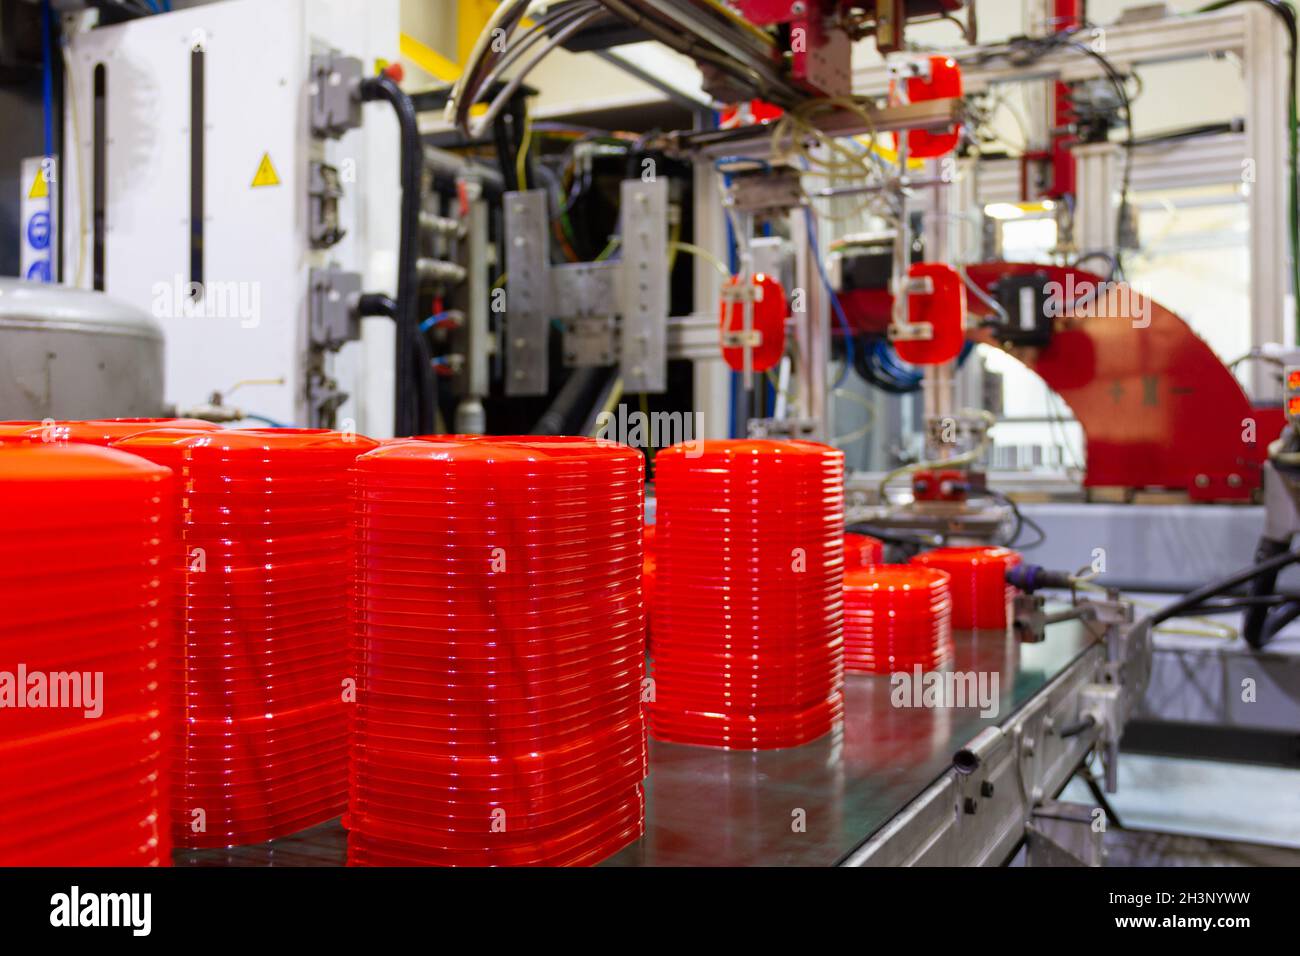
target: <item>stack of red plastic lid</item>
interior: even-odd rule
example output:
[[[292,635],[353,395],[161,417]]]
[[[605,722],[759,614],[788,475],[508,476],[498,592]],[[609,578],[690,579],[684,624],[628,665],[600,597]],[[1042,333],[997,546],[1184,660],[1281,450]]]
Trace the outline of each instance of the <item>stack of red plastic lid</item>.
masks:
[[[1011,620],[1014,589],[1006,581],[1006,571],[1021,562],[1019,553],[1004,547],[990,546],[946,547],[924,552],[913,558],[913,563],[946,571],[950,574],[953,605],[953,627],[958,630],[1005,630]]]
[[[844,649],[846,670],[855,672],[881,674],[938,669],[951,661],[953,654],[952,625],[952,603],[947,572],[909,565],[882,565],[848,571],[844,579]]]
[[[654,547],[655,539],[655,525],[644,525],[643,534],[643,564],[642,579],[643,603],[645,607],[647,652],[652,652],[652,635],[653,599],[655,586],[656,566],[656,560]]]
[[[27,420],[21,421],[13,420],[0,422],[0,444],[30,444],[39,440],[39,430],[42,423],[37,421]]]
[[[161,694],[159,688],[160,600],[163,590],[162,545],[173,506],[173,478],[166,469],[108,449],[31,445],[0,448],[0,594],[5,610],[0,625],[0,866],[125,866],[166,864],[169,856],[163,785]]]
[[[644,668],[643,606],[641,601],[643,456],[618,443],[563,437],[452,437],[399,440],[361,457],[357,463],[358,580],[356,593],[358,701],[353,728],[348,861],[361,865],[578,865],[595,863],[638,838],[644,827],[643,779],[648,768],[641,703]]]
[[[217,424],[196,419],[184,418],[120,418],[77,421],[32,421],[0,423],[0,435],[22,436],[32,442],[88,444],[105,446],[142,432],[162,427],[177,427],[195,430],[213,431],[221,429]]]
[[[855,533],[847,533],[843,535],[844,545],[844,567],[846,572],[854,569],[878,565],[883,563],[884,546],[881,540],[868,535]]]
[[[656,455],[657,555],[652,733],[661,740],[748,750],[794,746],[827,734],[843,715],[843,540],[843,454],[826,446],[805,441],[717,440],[693,446],[676,445]]]
[[[174,769],[170,789],[174,841],[179,847],[202,848],[261,842],[294,832],[339,815],[346,805],[347,717],[353,691],[347,652],[350,626],[347,598],[354,557],[350,523],[351,469],[358,455],[378,446],[371,439],[316,429],[227,430],[195,433],[182,429],[161,429],[118,442],[115,447],[180,468],[184,494],[179,545],[181,593],[177,603],[179,646],[170,664]]]

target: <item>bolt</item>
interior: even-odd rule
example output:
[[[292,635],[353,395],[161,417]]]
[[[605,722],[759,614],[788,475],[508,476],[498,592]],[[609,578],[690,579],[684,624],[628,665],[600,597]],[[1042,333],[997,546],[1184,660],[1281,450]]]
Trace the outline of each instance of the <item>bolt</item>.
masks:
[[[994,784],[990,781],[987,780],[982,782],[980,789],[981,797],[990,798],[994,795]]]
[[[1236,488],[1241,486],[1242,482],[1240,475],[1233,473],[1228,476],[1227,482],[1230,487]]]
[[[969,815],[974,815],[977,810],[977,803],[975,799],[968,797],[963,800],[963,812]]]
[[[1209,485],[1210,481],[1207,475],[1203,474],[1196,475],[1194,480],[1197,487],[1204,488]]]

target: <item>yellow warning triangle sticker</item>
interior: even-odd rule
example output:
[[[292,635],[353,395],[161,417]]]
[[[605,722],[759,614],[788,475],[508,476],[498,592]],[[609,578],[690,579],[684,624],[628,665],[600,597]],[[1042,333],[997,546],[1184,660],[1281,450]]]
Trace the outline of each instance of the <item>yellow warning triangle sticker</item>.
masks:
[[[281,181],[272,163],[268,152],[263,154],[251,184],[252,187],[271,186],[279,185]]]
[[[49,194],[48,184],[43,169],[38,168],[35,175],[33,182],[28,194],[28,199],[35,199],[48,198]]]

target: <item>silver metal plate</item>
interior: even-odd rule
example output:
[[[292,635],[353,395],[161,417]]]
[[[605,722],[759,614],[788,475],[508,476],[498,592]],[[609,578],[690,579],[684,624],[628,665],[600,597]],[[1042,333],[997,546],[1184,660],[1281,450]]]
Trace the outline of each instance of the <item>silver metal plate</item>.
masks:
[[[622,265],[623,271],[620,294],[622,323],[621,359],[624,392],[664,392],[666,385],[666,331],[669,301],[667,249],[667,181],[662,179],[647,181],[635,179],[623,181],[621,190]]]
[[[506,330],[505,353],[507,395],[528,396],[545,395],[548,390],[548,349],[550,279],[547,262],[546,207],[545,193],[540,190],[505,193],[506,273]]]
[[[550,312],[552,317],[564,319],[615,315],[619,309],[620,265],[618,261],[597,262],[554,265],[550,267]]]
[[[614,316],[596,316],[591,318],[570,319],[565,322],[563,345],[564,362],[567,367],[606,367],[616,364],[618,352],[618,327]]]

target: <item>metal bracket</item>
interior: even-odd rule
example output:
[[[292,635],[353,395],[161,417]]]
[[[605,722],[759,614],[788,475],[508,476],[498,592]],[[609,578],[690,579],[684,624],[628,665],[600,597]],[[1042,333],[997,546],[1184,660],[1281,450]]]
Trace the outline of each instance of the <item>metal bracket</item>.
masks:
[[[506,192],[505,199],[506,271],[508,278],[506,290],[506,394],[513,396],[544,396],[548,390],[548,352],[550,292],[546,230],[547,217],[545,193],[541,190],[530,190],[523,192]]]
[[[335,244],[343,238],[345,231],[339,226],[339,200],[343,194],[338,169],[332,165],[313,160],[309,167],[309,208],[308,227],[309,241],[313,248],[326,248]]]
[[[620,295],[620,263],[616,261],[595,262],[554,265],[550,267],[551,317],[564,319],[614,315],[618,311]]]
[[[901,324],[891,324],[887,329],[888,339],[895,341],[919,341],[932,339],[934,332],[932,323],[924,322],[909,322]]]
[[[309,273],[309,332],[312,345],[321,349],[336,350],[345,343],[360,339],[360,319],[357,308],[361,287],[361,274],[332,267],[312,268]]]
[[[818,433],[819,422],[810,418],[789,418],[783,419],[764,418],[748,420],[748,438],[796,440],[815,440]]]
[[[667,207],[668,185],[665,179],[657,178],[649,181],[639,179],[625,180],[621,188],[622,276],[620,294],[622,378],[625,392],[663,392],[666,388],[667,369],[666,350],[666,330],[668,315]]]
[[[360,85],[363,74],[363,66],[360,58],[344,56],[335,50],[328,53],[312,55],[310,63],[310,118],[313,135],[322,138],[334,138],[362,124],[362,102],[360,96]]]
[[[1015,635],[1021,643],[1040,643],[1044,639],[1046,623],[1045,598],[1042,594],[1017,593],[1014,598],[1014,615],[1013,626]]]
[[[753,329],[746,334],[743,330],[725,331],[721,333],[721,343],[724,348],[746,348],[755,349],[761,346],[763,341],[763,335],[761,330]]]
[[[565,365],[571,367],[606,367],[615,363],[618,352],[618,328],[614,316],[598,316],[594,317],[568,320],[564,327],[563,350]]]
[[[800,207],[805,201],[800,171],[791,167],[782,167],[777,169],[741,175],[734,178],[730,190],[733,206],[738,212],[762,215],[787,212]]]

